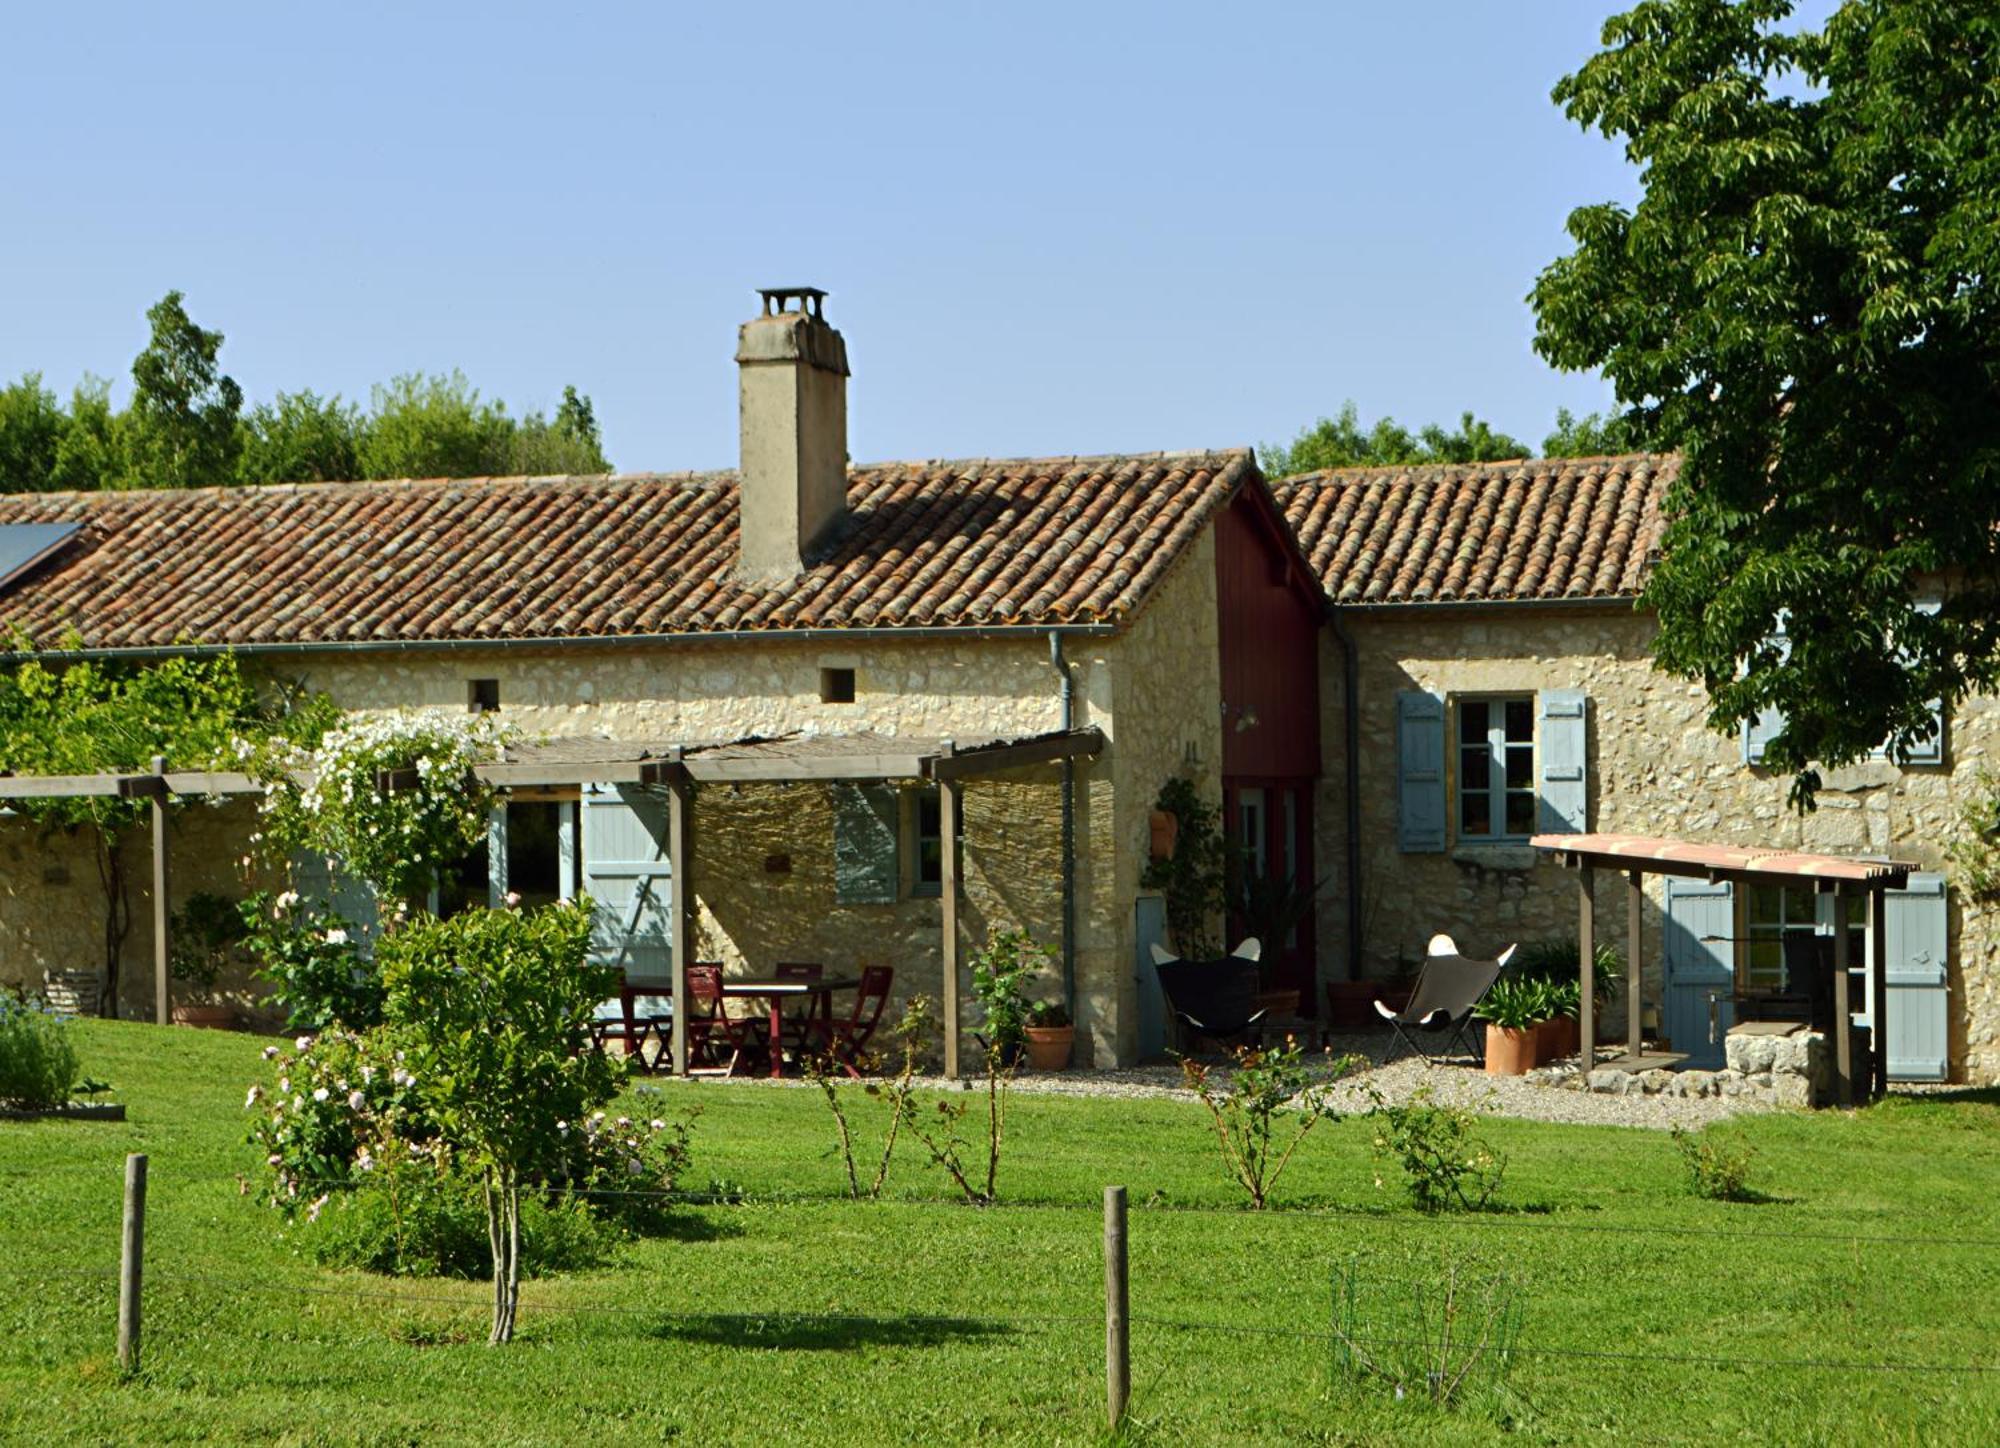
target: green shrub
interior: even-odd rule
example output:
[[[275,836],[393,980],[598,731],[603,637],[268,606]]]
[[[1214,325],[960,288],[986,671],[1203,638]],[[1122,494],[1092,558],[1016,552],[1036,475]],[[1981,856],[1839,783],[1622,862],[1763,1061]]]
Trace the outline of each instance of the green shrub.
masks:
[[[1499,1188],[1507,1165],[1504,1157],[1476,1134],[1477,1118],[1464,1107],[1437,1103],[1429,1086],[1419,1087],[1401,1104],[1388,1103],[1373,1086],[1369,1087],[1376,1129],[1372,1144],[1378,1157],[1394,1157],[1405,1171],[1412,1200],[1420,1211],[1482,1210]],[[1375,1185],[1385,1185],[1378,1174]]]
[[[1366,1064],[1358,1055],[1330,1058],[1319,1066],[1309,1065],[1299,1044],[1289,1035],[1282,1046],[1243,1046],[1231,1052],[1231,1075],[1219,1083],[1208,1065],[1189,1057],[1180,1059],[1185,1081],[1206,1107],[1227,1177],[1245,1191],[1252,1209],[1262,1210],[1299,1145],[1321,1121],[1339,1119],[1329,1095],[1334,1082]]]
[[[1502,977],[1491,986],[1477,1007],[1477,1016],[1503,1029],[1524,1029],[1550,1017],[1553,1007],[1546,981]]]
[[[1023,1043],[1030,1010],[1025,985],[1036,974],[1056,968],[1055,953],[1022,930],[992,932],[984,946],[971,959],[972,992],[984,1008],[986,1034],[992,1047],[1003,1049]]]
[[[1756,1200],[1756,1195],[1748,1186],[1748,1176],[1754,1151],[1747,1147],[1734,1147],[1705,1133],[1691,1133],[1676,1125],[1671,1134],[1688,1171],[1689,1189],[1695,1195],[1704,1199],[1737,1202]]]
[[[483,1189],[479,1181],[461,1172],[441,1171],[426,1163],[409,1163],[372,1172],[357,1189],[332,1196],[307,1211],[302,1237],[310,1257],[322,1266],[415,1277],[487,1278],[493,1270]],[[603,1266],[624,1236],[617,1226],[594,1215],[587,1200],[560,1193],[525,1196],[520,1206],[521,1272],[529,1277]]]
[[[245,946],[258,964],[258,974],[273,985],[272,996],[287,1010],[287,1029],[316,1033],[338,1025],[362,1031],[382,1021],[384,994],[378,971],[359,946],[356,927],[339,916],[289,890],[278,894],[258,893],[239,903]]]
[[[1563,981],[1575,986],[1580,994],[1578,938],[1573,934],[1524,943],[1510,962],[1506,974],[1515,979]],[[1595,947],[1593,967],[1594,991],[1600,1001],[1619,983],[1623,973],[1623,958],[1619,951],[1609,944],[1600,943]]]
[[[52,1107],[68,1102],[80,1079],[80,1064],[67,1024],[39,999],[24,1000],[0,991],[0,1101],[32,1108]]]

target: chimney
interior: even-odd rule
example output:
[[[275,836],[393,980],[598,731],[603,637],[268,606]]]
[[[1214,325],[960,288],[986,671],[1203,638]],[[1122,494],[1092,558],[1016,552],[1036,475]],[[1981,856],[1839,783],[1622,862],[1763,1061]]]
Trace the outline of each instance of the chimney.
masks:
[[[740,549],[736,577],[750,583],[780,582],[800,575],[814,546],[835,529],[845,513],[847,480],[846,381],[849,374],[843,338],[823,319],[824,292],[814,288],[762,288],[763,314],[740,326],[737,355],[740,385]]]

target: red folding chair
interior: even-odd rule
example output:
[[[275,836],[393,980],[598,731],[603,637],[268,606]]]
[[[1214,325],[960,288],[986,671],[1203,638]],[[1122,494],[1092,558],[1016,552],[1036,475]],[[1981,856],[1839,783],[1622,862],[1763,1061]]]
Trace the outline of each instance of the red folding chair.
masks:
[[[687,967],[688,1012],[686,1030],[689,1071],[728,1075],[737,1075],[752,1044],[752,1021],[729,1016],[723,989],[723,966],[712,963],[699,963]]]
[[[815,1035],[821,1048],[852,1077],[860,1078],[858,1062],[877,1026],[888,1001],[893,980],[893,967],[868,965],[863,971],[850,1015],[844,1019],[829,1018],[817,1021]]]
[[[803,1009],[785,1010],[781,1020],[781,1039],[783,1044],[795,1057],[807,1048],[813,1021],[818,1012],[818,999],[807,996]],[[773,967],[773,979],[780,981],[798,981],[818,984],[824,977],[824,966],[818,963],[780,962]]]

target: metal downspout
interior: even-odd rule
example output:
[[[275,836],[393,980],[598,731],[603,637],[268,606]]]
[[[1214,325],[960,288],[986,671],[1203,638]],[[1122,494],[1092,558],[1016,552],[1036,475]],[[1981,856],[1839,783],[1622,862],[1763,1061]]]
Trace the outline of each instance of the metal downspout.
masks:
[[[1061,954],[1065,1005],[1073,1022],[1076,1018],[1075,955],[1075,819],[1074,815],[1075,765],[1073,758],[1065,758],[1061,763]],[[1049,634],[1050,662],[1060,675],[1061,728],[1067,732],[1075,727],[1075,693],[1073,672],[1064,655],[1062,632],[1051,630]]]
[[[1338,608],[1328,610],[1332,631],[1341,648],[1343,663],[1343,699],[1345,823],[1345,859],[1348,980],[1361,980],[1363,951],[1362,933],[1359,781],[1359,749],[1358,654],[1354,640],[1346,630]]]

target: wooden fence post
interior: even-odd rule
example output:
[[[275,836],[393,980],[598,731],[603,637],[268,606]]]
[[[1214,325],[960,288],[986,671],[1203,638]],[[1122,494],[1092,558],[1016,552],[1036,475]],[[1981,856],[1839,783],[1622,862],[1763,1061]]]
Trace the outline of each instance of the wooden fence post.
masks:
[[[144,1222],[148,1157],[143,1154],[129,1154],[126,1160],[118,1322],[118,1357],[122,1369],[129,1373],[138,1371],[140,1358],[141,1298]]]
[[[1124,1186],[1107,1186],[1104,1195],[1104,1244],[1106,1283],[1106,1375],[1108,1423],[1115,1430],[1122,1421],[1129,1397],[1130,1379],[1128,1314],[1127,1193]]]

